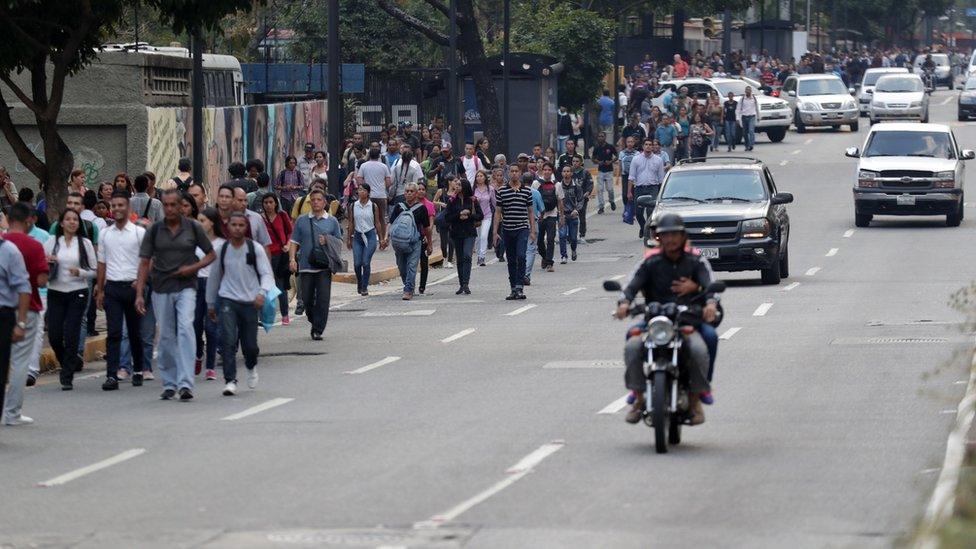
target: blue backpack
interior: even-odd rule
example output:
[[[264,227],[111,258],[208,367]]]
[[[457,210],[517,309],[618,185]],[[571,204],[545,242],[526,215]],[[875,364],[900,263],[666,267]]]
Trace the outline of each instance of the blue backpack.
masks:
[[[395,251],[403,253],[411,251],[413,247],[420,237],[420,233],[413,214],[417,209],[424,206],[423,203],[417,203],[411,208],[402,210],[394,220],[390,226],[389,237],[391,243]]]

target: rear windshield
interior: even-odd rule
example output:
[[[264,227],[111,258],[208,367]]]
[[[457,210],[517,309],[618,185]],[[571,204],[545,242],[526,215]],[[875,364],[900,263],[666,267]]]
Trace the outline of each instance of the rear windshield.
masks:
[[[678,171],[672,172],[669,176],[665,187],[662,192],[661,200],[688,200],[705,202],[723,200],[738,200],[752,202],[764,200],[767,196],[765,186],[760,172],[755,170],[726,170],[700,170]]]
[[[949,133],[933,131],[879,131],[873,133],[864,151],[863,157],[890,156],[908,156],[929,157],[945,159],[954,159],[955,155],[952,146]]]

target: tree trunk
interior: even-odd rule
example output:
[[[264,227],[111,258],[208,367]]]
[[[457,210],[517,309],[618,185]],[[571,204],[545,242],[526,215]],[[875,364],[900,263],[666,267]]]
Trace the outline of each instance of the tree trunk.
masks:
[[[459,35],[457,43],[462,55],[470,70],[475,89],[475,93],[481,120],[481,125],[485,136],[489,141],[492,153],[507,152],[508,146],[505,139],[497,95],[490,66],[487,61],[476,19],[468,15],[458,20]],[[474,15],[473,0],[457,0],[458,13]]]
[[[44,152],[44,171],[39,177],[39,186],[45,192],[46,208],[46,214],[52,222],[57,219],[66,203],[67,195],[67,184],[70,174],[73,169],[73,154],[58,134],[56,120],[39,124],[38,129],[42,139]]]

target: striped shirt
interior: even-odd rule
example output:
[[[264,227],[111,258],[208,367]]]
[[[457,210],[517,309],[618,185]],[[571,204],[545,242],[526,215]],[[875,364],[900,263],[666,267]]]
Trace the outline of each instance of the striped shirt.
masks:
[[[527,229],[529,226],[529,213],[533,205],[533,199],[531,190],[521,186],[517,191],[510,186],[505,186],[498,190],[496,194],[496,202],[501,209],[502,221],[502,227],[507,231],[514,231],[522,229]]]

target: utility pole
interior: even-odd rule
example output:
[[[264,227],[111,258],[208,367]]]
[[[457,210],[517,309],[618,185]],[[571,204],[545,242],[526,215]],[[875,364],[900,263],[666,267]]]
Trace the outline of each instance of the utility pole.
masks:
[[[328,100],[327,104],[328,118],[328,152],[329,156],[328,177],[328,186],[330,194],[337,196],[341,196],[340,163],[342,133],[341,64],[339,34],[339,0],[329,0],[328,37]]]
[[[458,83],[457,70],[457,5],[456,0],[450,0],[449,8],[450,12],[448,66],[448,109],[446,115],[446,121],[448,130],[451,134],[453,143],[452,144],[455,148],[459,142],[456,134],[457,130]]]
[[[612,91],[614,102],[613,125],[612,145],[616,146],[619,138],[619,128],[618,113],[620,112],[619,89],[620,84],[619,79],[619,54],[623,24],[623,15],[619,15],[617,22],[614,44],[613,89]]]
[[[724,59],[725,69],[727,71],[731,69],[731,44],[732,22],[732,14],[731,9],[725,8],[723,15],[722,40],[722,50]]]
[[[504,31],[503,46],[503,131],[504,147],[501,151],[511,163],[509,152],[512,149],[510,139],[511,139],[510,124],[510,90],[509,86],[510,68],[510,0],[504,0],[503,9],[503,27]]]
[[[204,170],[205,162],[203,136],[203,118],[204,88],[202,64],[203,46],[202,32],[199,26],[195,26],[191,31],[192,53],[192,158],[193,179],[200,182],[204,181]],[[212,186],[219,182],[206,182]]]

